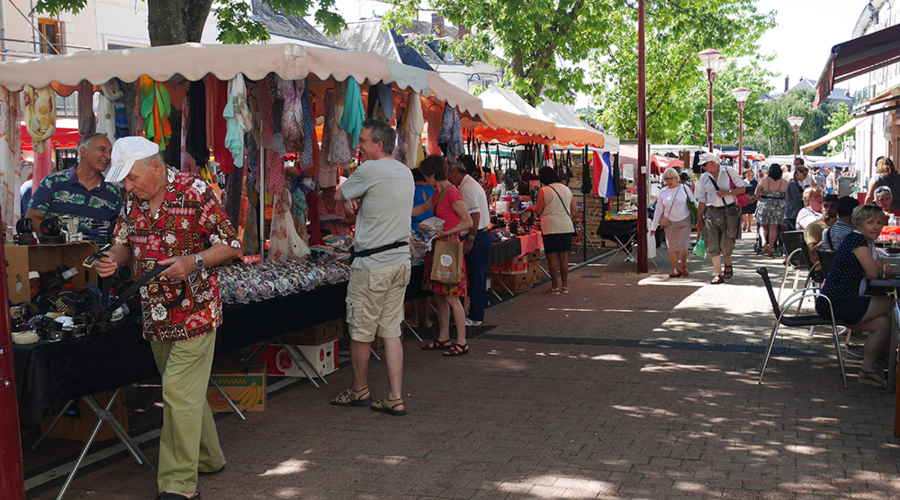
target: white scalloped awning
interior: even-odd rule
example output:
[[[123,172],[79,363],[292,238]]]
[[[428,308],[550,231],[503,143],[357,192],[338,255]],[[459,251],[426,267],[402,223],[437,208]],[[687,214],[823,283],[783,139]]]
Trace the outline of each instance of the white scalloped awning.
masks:
[[[289,44],[231,45],[189,43],[181,45],[106,51],[85,51],[39,59],[0,63],[0,85],[12,91],[20,90],[25,84],[40,88],[48,85],[74,87],[84,79],[97,86],[115,78],[128,82],[134,81],[144,74],[159,82],[181,77],[193,81],[200,80],[210,73],[222,80],[230,80],[240,73],[252,80],[260,80],[270,73],[276,73],[284,79],[303,79],[312,75],[323,81],[332,80],[342,81],[352,76],[360,83],[391,83],[401,90],[410,89],[424,97],[450,102],[462,115],[479,122],[483,113],[481,100],[456,87],[431,72],[403,65],[389,64],[385,58],[374,53],[338,50]]]
[[[582,121],[564,105],[550,100],[546,100],[536,108],[555,123],[557,127],[557,143],[561,145],[575,145],[579,146],[590,145],[600,148],[604,148],[605,140],[605,134],[591,127]]]
[[[554,139],[556,135],[556,128],[555,124],[512,91],[496,87],[492,87],[478,96],[483,104],[484,112],[481,127],[492,130],[491,138],[503,141],[500,137],[496,137],[498,132],[506,132],[518,136],[532,136],[536,138]]]

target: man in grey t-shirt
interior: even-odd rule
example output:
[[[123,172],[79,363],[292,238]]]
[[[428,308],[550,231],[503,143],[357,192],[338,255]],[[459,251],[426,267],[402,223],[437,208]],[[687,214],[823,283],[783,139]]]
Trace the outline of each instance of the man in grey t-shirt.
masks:
[[[336,406],[369,406],[373,410],[396,416],[407,414],[401,395],[403,353],[400,339],[404,297],[410,274],[410,254],[408,246],[414,190],[413,177],[408,167],[391,158],[397,135],[388,123],[380,120],[368,119],[363,123],[357,146],[363,162],[335,193],[334,198],[357,213],[354,247],[357,254],[363,254],[353,260],[347,295],[347,319],[351,340],[350,350],[352,377],[351,386],[330,402]],[[367,384],[369,348],[376,335],[382,338],[390,388],[386,398],[373,404]]]

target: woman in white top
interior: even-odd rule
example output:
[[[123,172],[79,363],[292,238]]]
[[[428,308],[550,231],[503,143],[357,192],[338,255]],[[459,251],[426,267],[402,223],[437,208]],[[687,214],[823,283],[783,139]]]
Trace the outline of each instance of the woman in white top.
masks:
[[[570,214],[577,213],[577,208],[571,192],[568,187],[560,183],[558,177],[553,168],[544,166],[539,172],[540,181],[544,187],[540,190],[536,205],[528,209],[539,216],[545,253],[549,264],[551,279],[551,287],[543,293],[548,294],[570,293],[567,286],[568,268],[568,254],[572,246],[572,240],[575,230]],[[556,273],[560,272],[561,282],[561,287]]]
[[[696,200],[687,187],[681,184],[678,173],[672,168],[668,168],[663,174],[663,179],[667,185],[659,192],[657,204],[650,230],[651,236],[655,236],[656,230],[662,217],[668,218],[668,225],[664,227],[669,257],[675,271],[668,276],[673,278],[690,275],[686,265],[690,244],[690,236],[693,225],[688,203],[696,204]],[[679,269],[679,258],[682,265]]]

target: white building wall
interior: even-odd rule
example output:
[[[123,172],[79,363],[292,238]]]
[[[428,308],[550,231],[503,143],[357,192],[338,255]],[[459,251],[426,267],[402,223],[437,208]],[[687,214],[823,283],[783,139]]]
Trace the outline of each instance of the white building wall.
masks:
[[[853,152],[853,162],[861,180],[867,185],[869,179],[874,175],[876,159],[882,156],[891,158],[895,166],[900,165],[900,139],[900,114],[895,110],[888,112],[874,115],[866,119],[856,128],[854,140],[856,145]],[[889,89],[900,86],[900,64],[893,64],[853,79],[849,81],[850,95],[865,92],[869,99]],[[864,30],[855,30],[862,36],[896,25],[900,19],[900,9],[892,9],[888,2],[884,2],[878,12],[878,23],[870,22]]]

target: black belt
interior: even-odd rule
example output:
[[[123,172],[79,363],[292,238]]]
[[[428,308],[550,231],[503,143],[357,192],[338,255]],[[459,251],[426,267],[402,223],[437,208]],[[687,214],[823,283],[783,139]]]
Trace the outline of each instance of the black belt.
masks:
[[[356,251],[354,246],[350,248],[350,261],[352,265],[353,259],[366,257],[401,247],[408,246],[409,242],[407,239],[389,244],[359,251]]]

